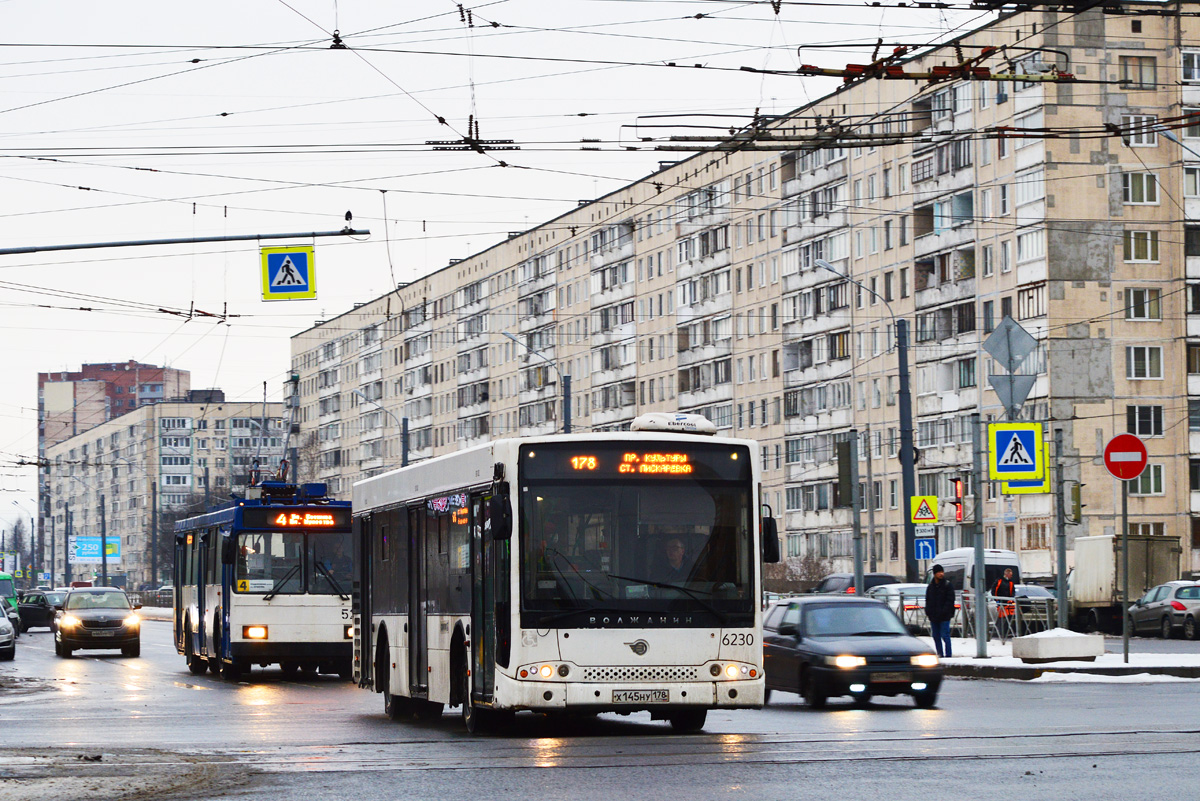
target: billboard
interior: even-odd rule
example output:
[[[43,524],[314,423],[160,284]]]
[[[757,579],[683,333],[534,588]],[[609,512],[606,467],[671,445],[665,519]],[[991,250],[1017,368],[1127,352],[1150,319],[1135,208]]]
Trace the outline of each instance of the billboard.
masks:
[[[101,538],[97,536],[86,536],[78,535],[70,538],[69,560],[71,564],[92,564],[101,562]],[[120,535],[105,536],[106,555],[108,566],[119,565],[121,558],[121,548]]]

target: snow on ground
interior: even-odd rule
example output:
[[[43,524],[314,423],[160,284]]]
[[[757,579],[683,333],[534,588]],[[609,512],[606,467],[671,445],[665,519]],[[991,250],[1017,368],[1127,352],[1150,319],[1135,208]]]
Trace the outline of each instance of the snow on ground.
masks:
[[[1075,668],[1115,668],[1128,666],[1140,668],[1181,667],[1200,667],[1200,653],[1130,653],[1129,662],[1125,663],[1121,652],[1109,652],[1090,662],[1069,660],[1031,665],[1011,656],[1011,642],[1000,643],[997,639],[987,643],[987,660],[975,658],[976,644],[974,639],[951,639],[953,657],[941,660],[945,665],[987,665],[991,667],[1032,667],[1043,670]],[[932,638],[920,637],[930,648],[934,650]]]
[[[1115,675],[1080,673],[1045,673],[1035,678],[1022,681],[1046,683],[1161,683],[1200,682],[1200,679],[1146,673],[1127,675]]]

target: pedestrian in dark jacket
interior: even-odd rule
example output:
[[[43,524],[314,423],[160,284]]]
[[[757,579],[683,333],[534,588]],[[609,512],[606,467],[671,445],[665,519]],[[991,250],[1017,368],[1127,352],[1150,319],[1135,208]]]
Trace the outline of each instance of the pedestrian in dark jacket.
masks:
[[[947,658],[952,656],[950,636],[950,622],[955,612],[955,592],[949,581],[945,580],[944,567],[936,563],[933,567],[933,579],[927,586],[925,611],[931,626],[931,631],[938,656]]]

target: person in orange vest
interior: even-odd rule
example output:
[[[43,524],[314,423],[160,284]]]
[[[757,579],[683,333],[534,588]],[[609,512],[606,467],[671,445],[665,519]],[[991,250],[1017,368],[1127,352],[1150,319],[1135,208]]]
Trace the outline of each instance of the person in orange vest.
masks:
[[[992,596],[997,599],[998,615],[998,626],[1002,639],[1015,636],[1015,601],[1003,599],[1015,599],[1015,584],[1013,580],[1013,572],[1011,568],[1006,568],[1002,578],[998,579],[992,590]]]

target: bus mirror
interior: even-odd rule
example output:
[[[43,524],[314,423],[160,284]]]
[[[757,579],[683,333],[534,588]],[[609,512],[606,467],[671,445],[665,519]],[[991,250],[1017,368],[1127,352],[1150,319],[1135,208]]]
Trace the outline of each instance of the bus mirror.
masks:
[[[508,486],[507,482],[499,482],[496,490],[489,500],[489,520],[491,528],[491,536],[493,540],[507,540],[511,537],[512,525],[511,506],[509,501]]]
[[[781,561],[780,543],[775,517],[763,517],[761,526],[763,562],[768,563],[777,563]]]

